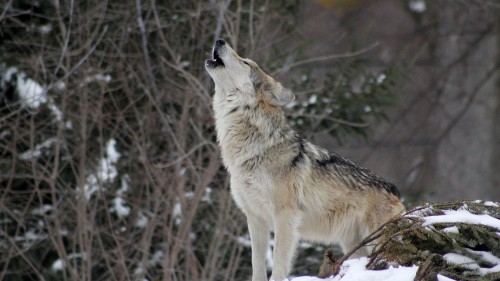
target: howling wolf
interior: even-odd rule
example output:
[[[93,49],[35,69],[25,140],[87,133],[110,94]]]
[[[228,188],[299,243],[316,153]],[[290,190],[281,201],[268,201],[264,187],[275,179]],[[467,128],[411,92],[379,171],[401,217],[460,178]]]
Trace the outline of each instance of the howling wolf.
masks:
[[[275,246],[273,252],[273,268],[270,280],[280,281],[286,279],[291,269],[294,253],[299,239],[329,244],[338,243],[344,252],[348,251],[378,227],[404,210],[396,187],[373,173],[338,155],[327,151],[303,139],[287,123],[282,107],[294,99],[295,95],[266,73],[252,60],[241,58],[224,40],[220,39],[215,42],[212,59],[206,60],[205,65],[207,71],[215,83],[215,93],[213,101],[217,134],[224,164],[230,174],[230,188],[235,201],[246,216],[251,241],[253,281],[267,280],[265,258],[271,230],[275,235]],[[355,254],[359,256],[368,254],[368,249],[362,248]]]

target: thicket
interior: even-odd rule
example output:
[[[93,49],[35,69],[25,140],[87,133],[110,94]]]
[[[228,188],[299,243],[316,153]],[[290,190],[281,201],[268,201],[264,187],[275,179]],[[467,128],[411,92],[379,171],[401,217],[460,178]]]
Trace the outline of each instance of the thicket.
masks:
[[[353,134],[366,135],[374,119],[384,117],[384,108],[394,102],[403,72],[398,64],[373,72],[364,67],[366,60],[359,48],[338,56],[328,71],[326,82],[319,82],[309,76],[309,68],[323,58],[304,58],[300,53],[307,45],[294,30],[300,8],[299,1],[26,1],[7,1],[0,15],[0,178],[0,280],[233,280],[249,276],[250,256],[245,219],[233,203],[228,190],[228,176],[221,163],[215,136],[211,105],[211,81],[202,68],[204,60],[211,56],[211,45],[216,38],[223,37],[238,51],[256,60],[267,71],[287,78],[283,82],[298,93],[298,102],[290,106],[291,123],[306,136],[322,131],[342,139]],[[323,248],[311,248],[298,259],[297,264],[311,264],[313,268],[297,266],[299,271],[316,271]],[[283,47],[290,41],[299,42],[296,52],[284,52]],[[307,255],[319,257],[316,266],[312,261],[303,262]]]

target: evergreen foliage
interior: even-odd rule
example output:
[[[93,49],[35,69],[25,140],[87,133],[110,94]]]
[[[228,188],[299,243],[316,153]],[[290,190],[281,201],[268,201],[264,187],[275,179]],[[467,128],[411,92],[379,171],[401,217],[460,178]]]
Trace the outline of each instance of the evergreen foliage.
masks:
[[[464,201],[444,203],[431,203],[412,209],[402,216],[393,220],[384,226],[380,233],[382,237],[370,256],[371,260],[367,268],[374,269],[387,267],[387,263],[396,263],[403,266],[420,265],[439,254],[443,259],[445,264],[439,265],[437,273],[447,276],[455,280],[500,280],[500,208],[498,203],[477,201]],[[444,216],[451,211],[459,211],[452,214],[456,217],[456,222],[440,222],[429,224],[430,217]],[[460,214],[469,215],[477,215],[476,220],[466,220]],[[496,221],[497,227],[488,225],[488,220]]]
[[[395,105],[400,97],[398,90],[404,80],[406,71],[411,65],[401,65],[396,63],[385,68],[376,73],[367,70],[363,59],[350,58],[339,63],[338,67],[334,68],[328,72],[321,88],[317,89],[312,86],[319,83],[307,73],[304,73],[299,81],[295,81],[294,88],[306,92],[306,98],[290,105],[291,110],[290,121],[301,132],[305,134],[328,134],[342,141],[351,136],[360,136],[366,138],[370,132],[370,125],[375,121],[389,121],[385,111],[388,107]]]

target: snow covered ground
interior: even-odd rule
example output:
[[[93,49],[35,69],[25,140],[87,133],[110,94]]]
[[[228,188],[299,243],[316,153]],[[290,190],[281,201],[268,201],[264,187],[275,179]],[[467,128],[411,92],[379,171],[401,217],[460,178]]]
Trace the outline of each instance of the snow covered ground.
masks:
[[[458,224],[480,225],[490,227],[494,233],[498,234],[500,244],[500,219],[498,219],[498,208],[500,204],[495,202],[477,200],[470,203],[478,204],[492,208],[479,213],[475,213],[471,212],[469,206],[466,202],[459,208],[442,210],[440,214],[436,214],[432,206],[415,208],[416,211],[410,211],[404,216],[407,217],[421,218],[421,226],[426,228],[431,227],[435,231],[439,231],[432,226],[439,223],[449,225],[441,230],[444,233],[459,234]],[[347,260],[343,264],[338,275],[325,279],[307,276],[291,278],[291,281],[318,281],[322,280],[331,281],[362,281],[366,280],[375,281],[413,281],[418,270],[418,266],[406,267],[401,266],[397,267],[390,267],[384,270],[367,270],[366,265],[370,259],[364,257],[363,258]],[[465,253],[469,252],[482,258],[490,266],[486,267],[481,267],[475,259],[459,254],[450,252],[443,255],[443,258],[446,263],[462,266],[476,272],[481,276],[488,274],[494,274],[500,272],[500,258],[489,251],[477,251],[465,248]],[[438,280],[442,281],[455,280],[438,274]]]
[[[300,277],[292,278],[291,281],[368,281],[413,281],[417,272],[418,268],[417,266],[411,267],[403,267],[393,268],[391,267],[385,270],[368,270],[364,267],[368,262],[368,258],[364,257],[357,259],[353,259],[345,261],[342,266],[340,272],[337,276],[324,279],[313,277]],[[445,281],[454,280],[444,276],[438,275],[438,281]]]

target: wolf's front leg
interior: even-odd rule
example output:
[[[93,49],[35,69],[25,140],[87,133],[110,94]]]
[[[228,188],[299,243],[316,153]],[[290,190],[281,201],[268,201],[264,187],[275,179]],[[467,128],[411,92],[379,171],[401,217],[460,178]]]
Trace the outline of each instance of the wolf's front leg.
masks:
[[[252,263],[252,281],[267,281],[267,274],[265,262],[265,257],[267,250],[269,246],[269,240],[270,230],[269,226],[265,220],[261,218],[251,215],[247,215],[247,222],[251,241]]]
[[[275,241],[275,245],[273,253],[273,268],[270,280],[277,281],[281,281],[286,280],[292,265],[292,262],[297,245],[299,237],[297,229],[300,217],[292,210],[278,210],[274,218]]]

